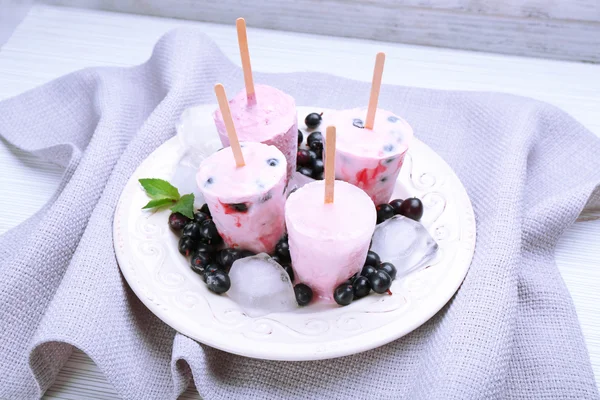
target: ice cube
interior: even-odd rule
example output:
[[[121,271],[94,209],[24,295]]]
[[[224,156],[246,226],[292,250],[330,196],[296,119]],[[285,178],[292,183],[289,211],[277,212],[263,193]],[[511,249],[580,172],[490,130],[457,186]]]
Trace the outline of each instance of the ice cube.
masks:
[[[255,256],[243,258],[234,262],[229,274],[232,286],[226,294],[237,303],[249,317],[259,317],[271,313],[288,311],[296,308],[297,304],[292,283],[286,271],[267,254],[262,253]]]
[[[190,193],[194,193],[196,202],[194,203],[202,205],[203,203],[203,196],[196,182],[197,169],[183,163],[179,163],[175,168],[170,181],[175,187],[177,187],[181,195]]]
[[[377,253],[383,262],[390,262],[397,268],[397,277],[400,278],[425,267],[435,256],[438,249],[438,245],[422,224],[418,222],[400,215],[397,215],[377,226],[373,234],[371,250]]]
[[[207,126],[206,119],[207,105],[201,105],[188,108],[181,114],[180,119],[176,126],[177,131],[177,135],[182,144],[191,151],[194,157],[194,161],[198,166],[201,161],[209,156],[222,147],[218,134],[213,126]]]

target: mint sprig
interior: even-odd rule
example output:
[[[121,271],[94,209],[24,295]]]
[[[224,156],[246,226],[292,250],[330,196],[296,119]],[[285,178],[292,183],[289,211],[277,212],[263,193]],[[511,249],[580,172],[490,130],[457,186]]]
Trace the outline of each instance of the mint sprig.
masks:
[[[160,179],[153,178],[149,179],[139,179],[139,181],[149,197],[154,200],[164,199],[168,199],[176,201],[180,199],[180,195],[178,189],[172,185],[167,181]]]
[[[179,212],[189,218],[194,218],[194,210],[193,206],[195,198],[193,193],[180,196],[178,189],[167,181],[160,179],[151,178],[147,179],[139,179],[139,181],[146,193],[151,199],[142,209],[149,209],[165,207],[171,205],[170,209],[175,212]]]
[[[143,209],[147,209],[158,208],[165,206],[172,205],[174,204],[174,200],[166,198],[163,199],[151,200],[143,207]]]
[[[194,194],[186,194],[179,199],[170,209],[174,212],[178,212],[184,215],[189,218],[194,218],[194,212],[193,208],[194,200],[195,199]]]

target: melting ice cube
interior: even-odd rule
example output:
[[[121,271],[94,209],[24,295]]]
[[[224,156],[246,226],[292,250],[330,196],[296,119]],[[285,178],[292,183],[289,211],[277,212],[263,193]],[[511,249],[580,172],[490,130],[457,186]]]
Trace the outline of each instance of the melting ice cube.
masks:
[[[209,156],[222,147],[218,134],[212,124],[207,127],[206,118],[207,105],[191,107],[183,111],[177,126],[177,135],[184,146],[190,150],[197,168],[201,161]]]
[[[259,317],[270,313],[288,311],[296,308],[297,304],[293,287],[288,274],[281,266],[264,252],[255,256],[243,258],[234,262],[229,274],[231,282],[231,287],[227,293],[244,311],[249,317]]]
[[[397,215],[377,226],[373,236],[371,250],[377,253],[383,262],[390,262],[397,268],[397,278],[405,276],[426,266],[435,256],[438,249],[438,245],[421,223],[403,216]]]
[[[188,108],[181,114],[180,119],[176,126],[178,139],[182,145],[182,149],[179,161],[173,172],[170,182],[179,189],[180,194],[195,193],[195,206],[198,207],[204,203],[202,195],[196,183],[196,173],[201,162],[222,147],[219,137],[213,125],[207,126],[205,115],[207,111],[212,112],[213,105],[210,111],[206,105],[202,105]]]
[[[202,194],[196,182],[196,178],[197,168],[192,167],[183,163],[179,163],[175,168],[173,175],[169,181],[178,189],[181,195],[191,193],[195,193],[195,205],[198,207],[204,203]]]

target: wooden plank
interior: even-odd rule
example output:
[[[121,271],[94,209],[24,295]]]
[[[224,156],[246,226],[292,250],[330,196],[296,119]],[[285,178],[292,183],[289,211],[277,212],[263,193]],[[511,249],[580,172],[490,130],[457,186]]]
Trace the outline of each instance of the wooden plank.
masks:
[[[424,9],[450,10],[464,13],[527,18],[600,22],[600,0],[513,0],[509,1],[503,0],[337,0],[348,8],[365,8],[382,7],[391,10],[399,10],[409,7]],[[167,3],[163,0],[122,0],[118,2],[110,0],[49,0],[45,3],[59,4],[78,7],[104,9],[110,9],[117,11],[156,15],[167,15],[175,11],[179,13],[193,13],[202,12],[207,5],[205,1],[197,0],[172,0]],[[316,2],[303,0],[292,1],[288,0],[278,1],[282,9],[287,9],[290,4],[295,5],[297,10],[303,10],[309,15],[313,15],[307,10],[313,10],[317,13],[329,12],[326,7],[310,8]],[[231,8],[242,2],[234,0],[219,1],[223,8]],[[257,0],[250,3],[258,9],[263,9],[264,0]]]
[[[600,0],[560,0],[556,1],[540,0],[514,0],[510,1],[502,0],[353,0],[346,3],[369,6],[375,4],[392,9],[403,7],[413,7],[427,9],[452,10],[476,15],[480,14],[498,16],[543,19],[585,21],[600,22]]]
[[[201,2],[197,0],[175,0],[167,3],[156,0],[126,0],[119,2],[104,0],[46,0],[47,3],[109,10],[132,13],[232,24],[237,17],[244,16],[250,26],[280,30],[424,45],[569,60],[600,62],[600,22],[552,19],[551,15],[560,14],[565,5],[543,8],[543,0],[523,0],[523,6],[501,5],[500,1],[489,2],[484,0],[445,0],[435,8],[426,8],[429,0],[380,0],[356,0],[349,2],[341,0],[299,0],[291,1],[269,0],[257,0],[250,2],[241,2],[237,0],[222,0],[218,2]],[[576,0],[571,17],[598,19],[599,0]],[[494,15],[503,12],[514,15]],[[492,2],[495,6],[483,7]]]

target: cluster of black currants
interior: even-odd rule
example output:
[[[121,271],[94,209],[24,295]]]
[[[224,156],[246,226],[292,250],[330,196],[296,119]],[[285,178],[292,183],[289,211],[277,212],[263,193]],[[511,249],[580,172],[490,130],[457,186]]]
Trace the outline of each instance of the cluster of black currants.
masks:
[[[353,300],[362,298],[368,295],[372,291],[379,294],[387,293],[391,295],[390,289],[392,282],[396,277],[397,271],[394,265],[388,262],[382,263],[378,254],[372,251],[369,251],[366,258],[365,263],[361,272],[356,274],[347,281],[341,284],[335,288],[333,297],[337,304],[344,306],[349,305]]]
[[[307,143],[308,149],[299,149],[297,155],[297,171],[306,176],[318,180],[322,180],[324,171],[323,152],[324,145],[322,132],[314,131],[307,136]],[[316,129],[321,123],[321,114],[315,113],[309,113],[305,119],[306,126],[310,129]],[[298,131],[298,147],[302,145],[304,139],[303,134],[299,129]]]
[[[204,245],[216,248],[223,242],[213,221],[209,210],[206,204],[194,214],[194,218],[190,219],[179,213],[172,213],[169,217],[169,226],[173,231],[181,234],[178,246],[179,252],[186,257],[196,250],[199,245]]]
[[[291,282],[293,283],[295,279],[295,275],[291,263],[291,258],[287,234],[286,233],[279,241],[276,246],[272,259],[282,266],[289,276]],[[309,286],[303,283],[299,283],[294,286],[294,290],[297,302],[299,306],[304,306],[309,304],[313,297],[313,291]]]
[[[190,261],[191,268],[194,272],[198,273],[207,285],[208,289],[215,293],[220,294],[228,291],[231,285],[228,273],[233,263],[238,259],[254,255],[252,252],[227,248],[219,250],[223,242],[213,221],[206,203],[194,216],[193,220],[179,213],[172,213],[169,217],[169,227],[175,232],[181,234],[178,247],[180,253],[186,257],[191,256]]]
[[[376,208],[377,212],[377,225],[391,218],[395,215],[401,215],[419,222],[424,210],[421,200],[417,198],[409,198],[405,200],[395,199],[387,203],[378,205]]]

